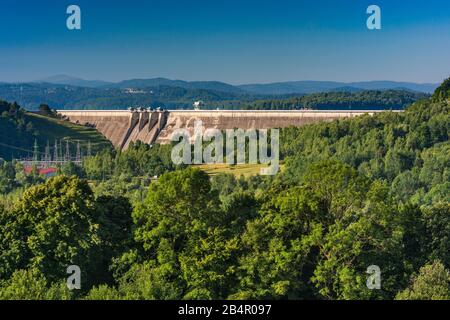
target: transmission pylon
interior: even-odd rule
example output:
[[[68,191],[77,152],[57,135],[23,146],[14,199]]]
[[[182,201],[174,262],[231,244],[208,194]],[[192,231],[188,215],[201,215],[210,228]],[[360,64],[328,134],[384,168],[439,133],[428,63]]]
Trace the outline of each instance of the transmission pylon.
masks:
[[[66,148],[65,152],[64,161],[70,161],[71,159],[69,144],[69,142],[70,141],[66,140]]]
[[[91,146],[91,142],[89,139],[88,143],[87,154],[88,157],[90,157],[92,152]]]
[[[75,161],[78,162],[82,161],[81,160],[81,154],[80,141],[78,140],[77,142],[76,157]]]
[[[50,149],[49,141],[47,139],[47,144],[45,148],[45,150],[44,161],[46,162],[46,166],[50,160],[51,162]]]
[[[58,154],[59,161],[63,161],[63,154],[64,154],[62,145],[62,141],[60,138],[59,145],[59,156]]]
[[[37,141],[35,138],[33,149],[33,161],[36,162],[39,160],[39,150]]]
[[[58,144],[56,138],[55,141],[54,152],[54,156],[52,157],[54,157],[53,161],[57,162],[59,157],[58,154]]]

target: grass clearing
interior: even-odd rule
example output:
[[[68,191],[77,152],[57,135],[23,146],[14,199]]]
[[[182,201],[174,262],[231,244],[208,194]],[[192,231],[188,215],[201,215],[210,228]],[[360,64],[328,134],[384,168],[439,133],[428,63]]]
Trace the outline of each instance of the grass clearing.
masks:
[[[204,164],[200,165],[193,165],[194,168],[198,168],[206,172],[208,175],[213,176],[223,173],[232,174],[238,177],[242,175],[247,177],[260,174],[261,168],[267,167],[267,165],[261,164],[239,164],[235,165],[223,164]],[[280,164],[280,168],[282,171],[283,166]]]
[[[100,150],[104,148],[111,148],[112,146],[109,140],[106,139],[103,135],[93,128],[88,127],[72,123],[71,122],[55,118],[46,117],[41,115],[31,113],[27,113],[26,116],[27,120],[32,122],[35,129],[42,135],[51,142],[58,139],[74,141],[79,140],[82,145],[87,144],[89,140],[93,151]]]

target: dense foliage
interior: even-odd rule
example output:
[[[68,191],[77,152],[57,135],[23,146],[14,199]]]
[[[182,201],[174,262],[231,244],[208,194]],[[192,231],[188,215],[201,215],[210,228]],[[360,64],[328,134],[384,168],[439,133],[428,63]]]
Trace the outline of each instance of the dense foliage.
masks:
[[[243,105],[244,109],[267,110],[276,110],[280,109],[287,110],[303,109],[334,110],[355,110],[402,109],[416,101],[427,97],[426,94],[395,90],[387,90],[385,91],[362,91],[353,93],[349,92],[333,92],[319,93],[285,99],[271,100],[259,100]]]
[[[32,122],[28,121],[25,116],[25,111],[16,103],[10,103],[0,100],[0,157],[5,158],[9,158],[11,154],[15,153],[18,154],[23,151],[23,149],[31,148],[39,133],[34,126]]]
[[[28,84],[0,84],[0,98],[10,101],[17,101],[27,109],[36,110],[41,103],[45,103],[57,109],[125,109],[129,107],[136,107],[145,106],[154,108],[159,107],[172,109],[185,108],[192,108],[192,103],[197,100],[201,100],[213,103],[222,101],[225,102],[229,101],[252,100],[258,97],[265,97],[243,92],[230,92],[218,91],[213,88],[209,89],[187,88],[161,85],[136,89],[122,88],[92,88],[62,85],[30,83]]]
[[[112,148],[111,143],[107,140],[98,132],[91,128],[75,125],[57,118],[55,111],[51,109],[48,105],[43,104],[39,106],[39,114],[30,113],[21,107],[16,103],[10,103],[0,100],[0,158],[10,160],[16,158],[32,157],[35,143],[37,144],[40,159],[44,156],[44,151],[47,144],[53,147],[56,141],[65,146],[68,140],[72,156],[76,154],[77,141],[81,141],[81,147],[86,155],[89,143],[90,148],[93,153],[106,148]]]
[[[273,177],[254,176],[247,178],[221,174],[211,178],[199,169],[174,167],[170,160],[170,146],[149,146],[139,143],[125,152],[105,151],[87,159],[81,168],[69,167],[61,168],[61,175],[46,181],[33,175],[30,187],[20,180],[15,165],[3,161],[0,170],[0,253],[0,299],[394,299],[450,299],[450,148],[449,144],[450,104],[441,87],[431,99],[415,103],[403,113],[389,112],[283,130],[280,138],[285,170]],[[78,264],[82,271],[82,289],[69,291],[65,286],[66,266]],[[381,289],[370,289],[366,284],[368,266],[379,266],[381,273]]]
[[[212,82],[199,87],[164,85],[140,86],[136,87],[137,83],[125,83],[130,86],[90,88],[64,85],[40,84],[0,84],[0,98],[10,101],[17,101],[24,107],[31,110],[37,110],[42,102],[56,109],[125,109],[129,107],[139,107],[143,106],[155,108],[160,107],[167,109],[191,109],[194,101],[201,100],[205,102],[204,108],[211,109],[240,109],[244,108],[253,109],[299,109],[303,108],[324,109],[401,109],[420,99],[427,97],[427,94],[403,90],[354,90],[342,88],[342,91],[309,94],[267,95],[260,95],[244,91],[234,87],[233,91],[228,86],[216,85]]]

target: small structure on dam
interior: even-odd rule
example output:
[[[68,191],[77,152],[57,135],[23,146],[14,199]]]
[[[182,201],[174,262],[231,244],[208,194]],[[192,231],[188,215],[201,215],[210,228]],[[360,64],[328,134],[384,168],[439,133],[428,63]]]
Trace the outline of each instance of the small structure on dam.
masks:
[[[295,110],[289,111],[283,110],[173,110],[173,111],[138,109],[136,110],[63,110],[57,112],[73,123],[94,127],[117,147],[123,150],[128,148],[131,142],[141,141],[148,144],[159,143],[170,143],[173,130],[180,128],[186,128],[192,133],[194,129],[194,122],[201,120],[205,128],[216,128],[222,130],[240,128],[245,130],[250,129],[262,129],[281,128],[291,126],[299,126],[319,122],[359,116],[365,114],[371,115],[379,111],[342,111]]]

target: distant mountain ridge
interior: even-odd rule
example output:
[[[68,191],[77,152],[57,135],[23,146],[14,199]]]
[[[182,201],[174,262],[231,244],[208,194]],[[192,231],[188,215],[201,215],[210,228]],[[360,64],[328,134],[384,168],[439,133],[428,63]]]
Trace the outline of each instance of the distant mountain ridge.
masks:
[[[11,102],[16,101],[23,107],[30,110],[37,109],[41,103],[47,104],[53,108],[62,109],[125,109],[129,107],[138,107],[143,106],[156,108],[157,107],[178,109],[179,108],[191,108],[194,101],[201,100],[210,104],[225,102],[229,103],[259,99],[264,98],[264,96],[245,93],[238,93],[201,89],[190,89],[163,85],[151,87],[147,87],[137,90],[128,90],[131,88],[110,88],[106,86],[93,88],[43,82],[36,82],[32,83],[24,83],[0,84],[0,99]]]
[[[280,100],[314,94],[323,94],[325,100],[332,96],[339,100],[341,96],[332,93],[356,93],[368,91],[379,91],[378,97],[385,91],[392,90],[398,91],[402,101],[410,101],[404,97],[411,97],[414,101],[421,98],[419,94],[423,95],[434,90],[434,84],[419,84],[403,82],[377,81],[345,83],[328,81],[304,81],[234,86],[223,82],[215,81],[193,81],[173,80],[164,78],[142,79],[133,79],[114,83],[97,80],[86,80],[63,75],[59,75],[37,81],[25,83],[0,83],[0,99],[12,102],[16,101],[26,109],[37,109],[41,103],[47,104],[53,108],[64,109],[123,109],[142,106],[151,107],[160,107],[170,109],[191,108],[194,102],[200,100],[205,101],[205,108],[213,109],[220,108],[234,109],[249,105],[254,101],[261,100]],[[374,108],[391,108],[392,105],[373,98],[371,101],[378,101]],[[345,107],[356,107],[354,101],[347,106],[336,100],[336,106]],[[404,102],[395,104],[396,108],[404,107]],[[367,95],[360,95],[366,103]]]
[[[416,91],[426,93],[432,93],[440,84],[425,83],[421,84],[419,83],[387,81],[376,81],[354,82],[346,83],[342,82],[322,81],[293,81],[291,82],[283,82],[264,84],[250,84],[240,85],[239,87],[249,92],[260,94],[276,94],[280,95],[285,94],[307,94],[320,92],[335,91],[337,90],[342,91],[345,87],[348,91],[367,90],[380,90],[399,89]]]
[[[173,80],[165,78],[154,78],[152,79],[132,79],[106,85],[105,88],[143,88],[163,86],[174,87],[178,87],[186,89],[194,89],[211,90],[224,92],[231,93],[242,94],[247,92],[240,88],[223,82],[215,81],[193,81]]]
[[[66,75],[57,75],[36,81],[35,82],[77,86],[81,87],[96,88],[117,88],[121,89],[128,88],[143,88],[163,86],[172,87],[178,87],[188,89],[196,89],[220,91],[225,93],[242,94],[247,93],[263,95],[309,94],[313,93],[333,91],[343,91],[356,92],[362,90],[387,90],[391,89],[408,90],[426,93],[432,93],[440,84],[388,81],[371,81],[351,82],[321,81],[297,81],[279,82],[263,84],[253,84],[233,85],[218,81],[194,81],[174,80],[162,77],[145,79],[134,79],[124,80],[116,83],[99,80],[87,80]]]
[[[87,80],[80,78],[73,77],[66,75],[61,74],[63,75],[57,75],[45,78],[35,81],[33,82],[40,83],[45,83],[65,85],[84,87],[92,88],[104,86],[111,84],[111,82],[104,81],[100,80]]]

